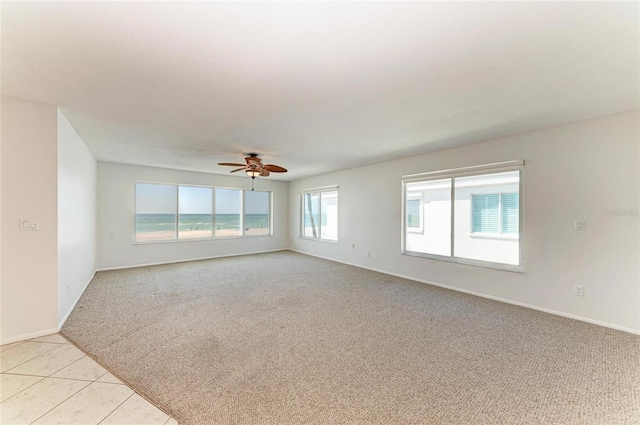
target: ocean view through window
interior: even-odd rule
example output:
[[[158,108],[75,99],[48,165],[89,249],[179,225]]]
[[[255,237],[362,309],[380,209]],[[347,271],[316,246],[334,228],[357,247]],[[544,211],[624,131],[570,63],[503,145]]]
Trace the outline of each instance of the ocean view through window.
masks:
[[[135,205],[136,209],[135,224],[135,242],[166,241],[176,239],[177,187],[172,185],[139,183],[136,186],[136,200]]]
[[[199,239],[212,237],[212,188],[204,187],[179,186],[178,195],[179,214],[178,227],[178,239]]]
[[[216,214],[215,229],[215,235],[219,237],[222,236],[240,236],[242,227],[241,219],[242,201],[242,190],[236,189],[231,189],[215,188],[215,210]]]
[[[135,220],[134,243],[147,243],[192,240],[204,240],[217,238],[271,235],[271,191],[245,191],[241,189],[229,189],[199,186],[175,185],[152,183],[135,183]]]
[[[244,221],[245,235],[265,235],[270,233],[269,211],[270,209],[270,193],[261,191],[244,191],[244,206],[245,204]]]

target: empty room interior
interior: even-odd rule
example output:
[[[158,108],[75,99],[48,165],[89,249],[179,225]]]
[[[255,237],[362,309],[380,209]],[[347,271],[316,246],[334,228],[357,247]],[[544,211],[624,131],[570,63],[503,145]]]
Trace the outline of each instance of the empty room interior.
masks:
[[[10,424],[595,424],[640,424],[640,2],[1,2],[0,249],[0,422]]]

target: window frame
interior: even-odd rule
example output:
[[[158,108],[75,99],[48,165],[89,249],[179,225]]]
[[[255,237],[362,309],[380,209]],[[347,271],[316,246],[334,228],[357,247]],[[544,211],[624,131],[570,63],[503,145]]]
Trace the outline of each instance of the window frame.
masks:
[[[214,186],[191,184],[172,183],[151,181],[135,180],[133,194],[133,230],[132,235],[133,241],[133,245],[148,245],[152,244],[201,242],[206,241],[231,239],[265,237],[272,237],[274,233],[273,226],[273,190],[262,190],[259,192],[265,192],[269,194],[269,232],[264,234],[244,235],[244,229],[245,211],[244,192],[251,191],[242,188],[221,186]],[[173,186],[176,188],[175,233],[173,239],[166,239],[155,241],[136,241],[136,222],[137,210],[136,206],[137,196],[137,184],[148,184],[168,186]],[[212,192],[211,198],[212,206],[212,236],[200,238],[179,238],[179,187],[193,187],[210,188]],[[240,201],[240,235],[218,236],[215,235],[216,218],[215,205],[216,200],[215,189],[221,189],[238,190],[241,192]]]
[[[513,272],[524,273],[525,267],[524,242],[524,202],[525,160],[515,160],[496,163],[437,171],[402,176],[401,180],[402,190],[401,243],[401,255],[405,255],[461,264],[470,265]],[[519,171],[518,193],[519,207],[518,216],[519,222],[517,235],[513,234],[488,234],[476,233],[472,236],[505,239],[518,239],[518,257],[519,261],[517,265],[487,261],[455,256],[455,179],[461,177],[477,176],[504,172],[515,171]],[[450,195],[451,203],[450,220],[451,224],[450,235],[450,256],[406,250],[407,228],[406,219],[407,184],[442,179],[451,179]],[[503,192],[507,194],[516,192]]]
[[[338,185],[328,186],[317,188],[307,189],[300,191],[300,212],[299,217],[300,221],[299,232],[299,238],[309,240],[319,241],[329,243],[333,243],[337,244],[339,240],[339,194]],[[336,216],[337,222],[336,239],[327,239],[322,237],[322,193],[326,192],[336,192],[336,202],[338,211],[336,212],[337,218]],[[318,194],[318,215],[319,219],[318,228],[318,237],[308,236],[304,234],[305,212],[305,194]]]

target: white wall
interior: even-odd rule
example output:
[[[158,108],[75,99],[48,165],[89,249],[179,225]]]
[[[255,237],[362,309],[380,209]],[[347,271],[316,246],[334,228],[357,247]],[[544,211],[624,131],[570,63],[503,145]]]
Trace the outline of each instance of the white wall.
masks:
[[[289,191],[291,247],[303,252],[481,294],[581,318],[640,333],[639,217],[640,199],[639,149],[640,141],[638,111],[625,113],[473,144],[291,182]],[[411,174],[518,159],[525,159],[524,184],[524,274],[401,255],[401,176]],[[299,238],[299,192],[304,189],[339,184],[339,244],[331,244]],[[572,296],[573,284],[584,285],[585,297]],[[585,231],[573,231],[574,220],[586,220]],[[611,215],[606,213],[608,209],[631,210],[627,215]]]
[[[96,271],[97,241],[97,162],[62,112],[58,110],[58,311],[57,318],[60,325],[66,319]]]
[[[57,107],[3,96],[1,114],[2,143],[1,190],[2,236],[1,305],[0,344],[57,331],[57,244],[58,222],[57,195]],[[39,219],[39,231],[20,231],[20,219]]]
[[[134,189],[136,181],[208,186],[247,189],[251,188],[251,179],[247,176],[230,176],[191,172],[159,168],[98,162],[98,269],[130,266],[258,252],[288,248],[288,183],[271,180],[267,178],[256,178],[255,183],[256,190],[269,190],[273,192],[273,236],[261,236],[224,239],[184,241],[134,245]]]
[[[0,308],[1,310],[3,301],[2,293],[3,295],[2,276],[2,238],[2,181],[2,126],[0,121]],[[2,315],[0,309],[0,343],[2,343],[2,335],[3,335],[1,326],[2,320]],[[2,115],[2,103],[0,100],[0,118]]]

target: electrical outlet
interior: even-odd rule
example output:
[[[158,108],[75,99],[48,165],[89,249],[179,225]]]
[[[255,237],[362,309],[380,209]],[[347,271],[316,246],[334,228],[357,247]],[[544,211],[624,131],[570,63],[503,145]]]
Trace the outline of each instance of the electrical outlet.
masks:
[[[573,292],[574,296],[580,296],[580,297],[584,296],[584,287],[580,285],[574,285],[573,288]]]

